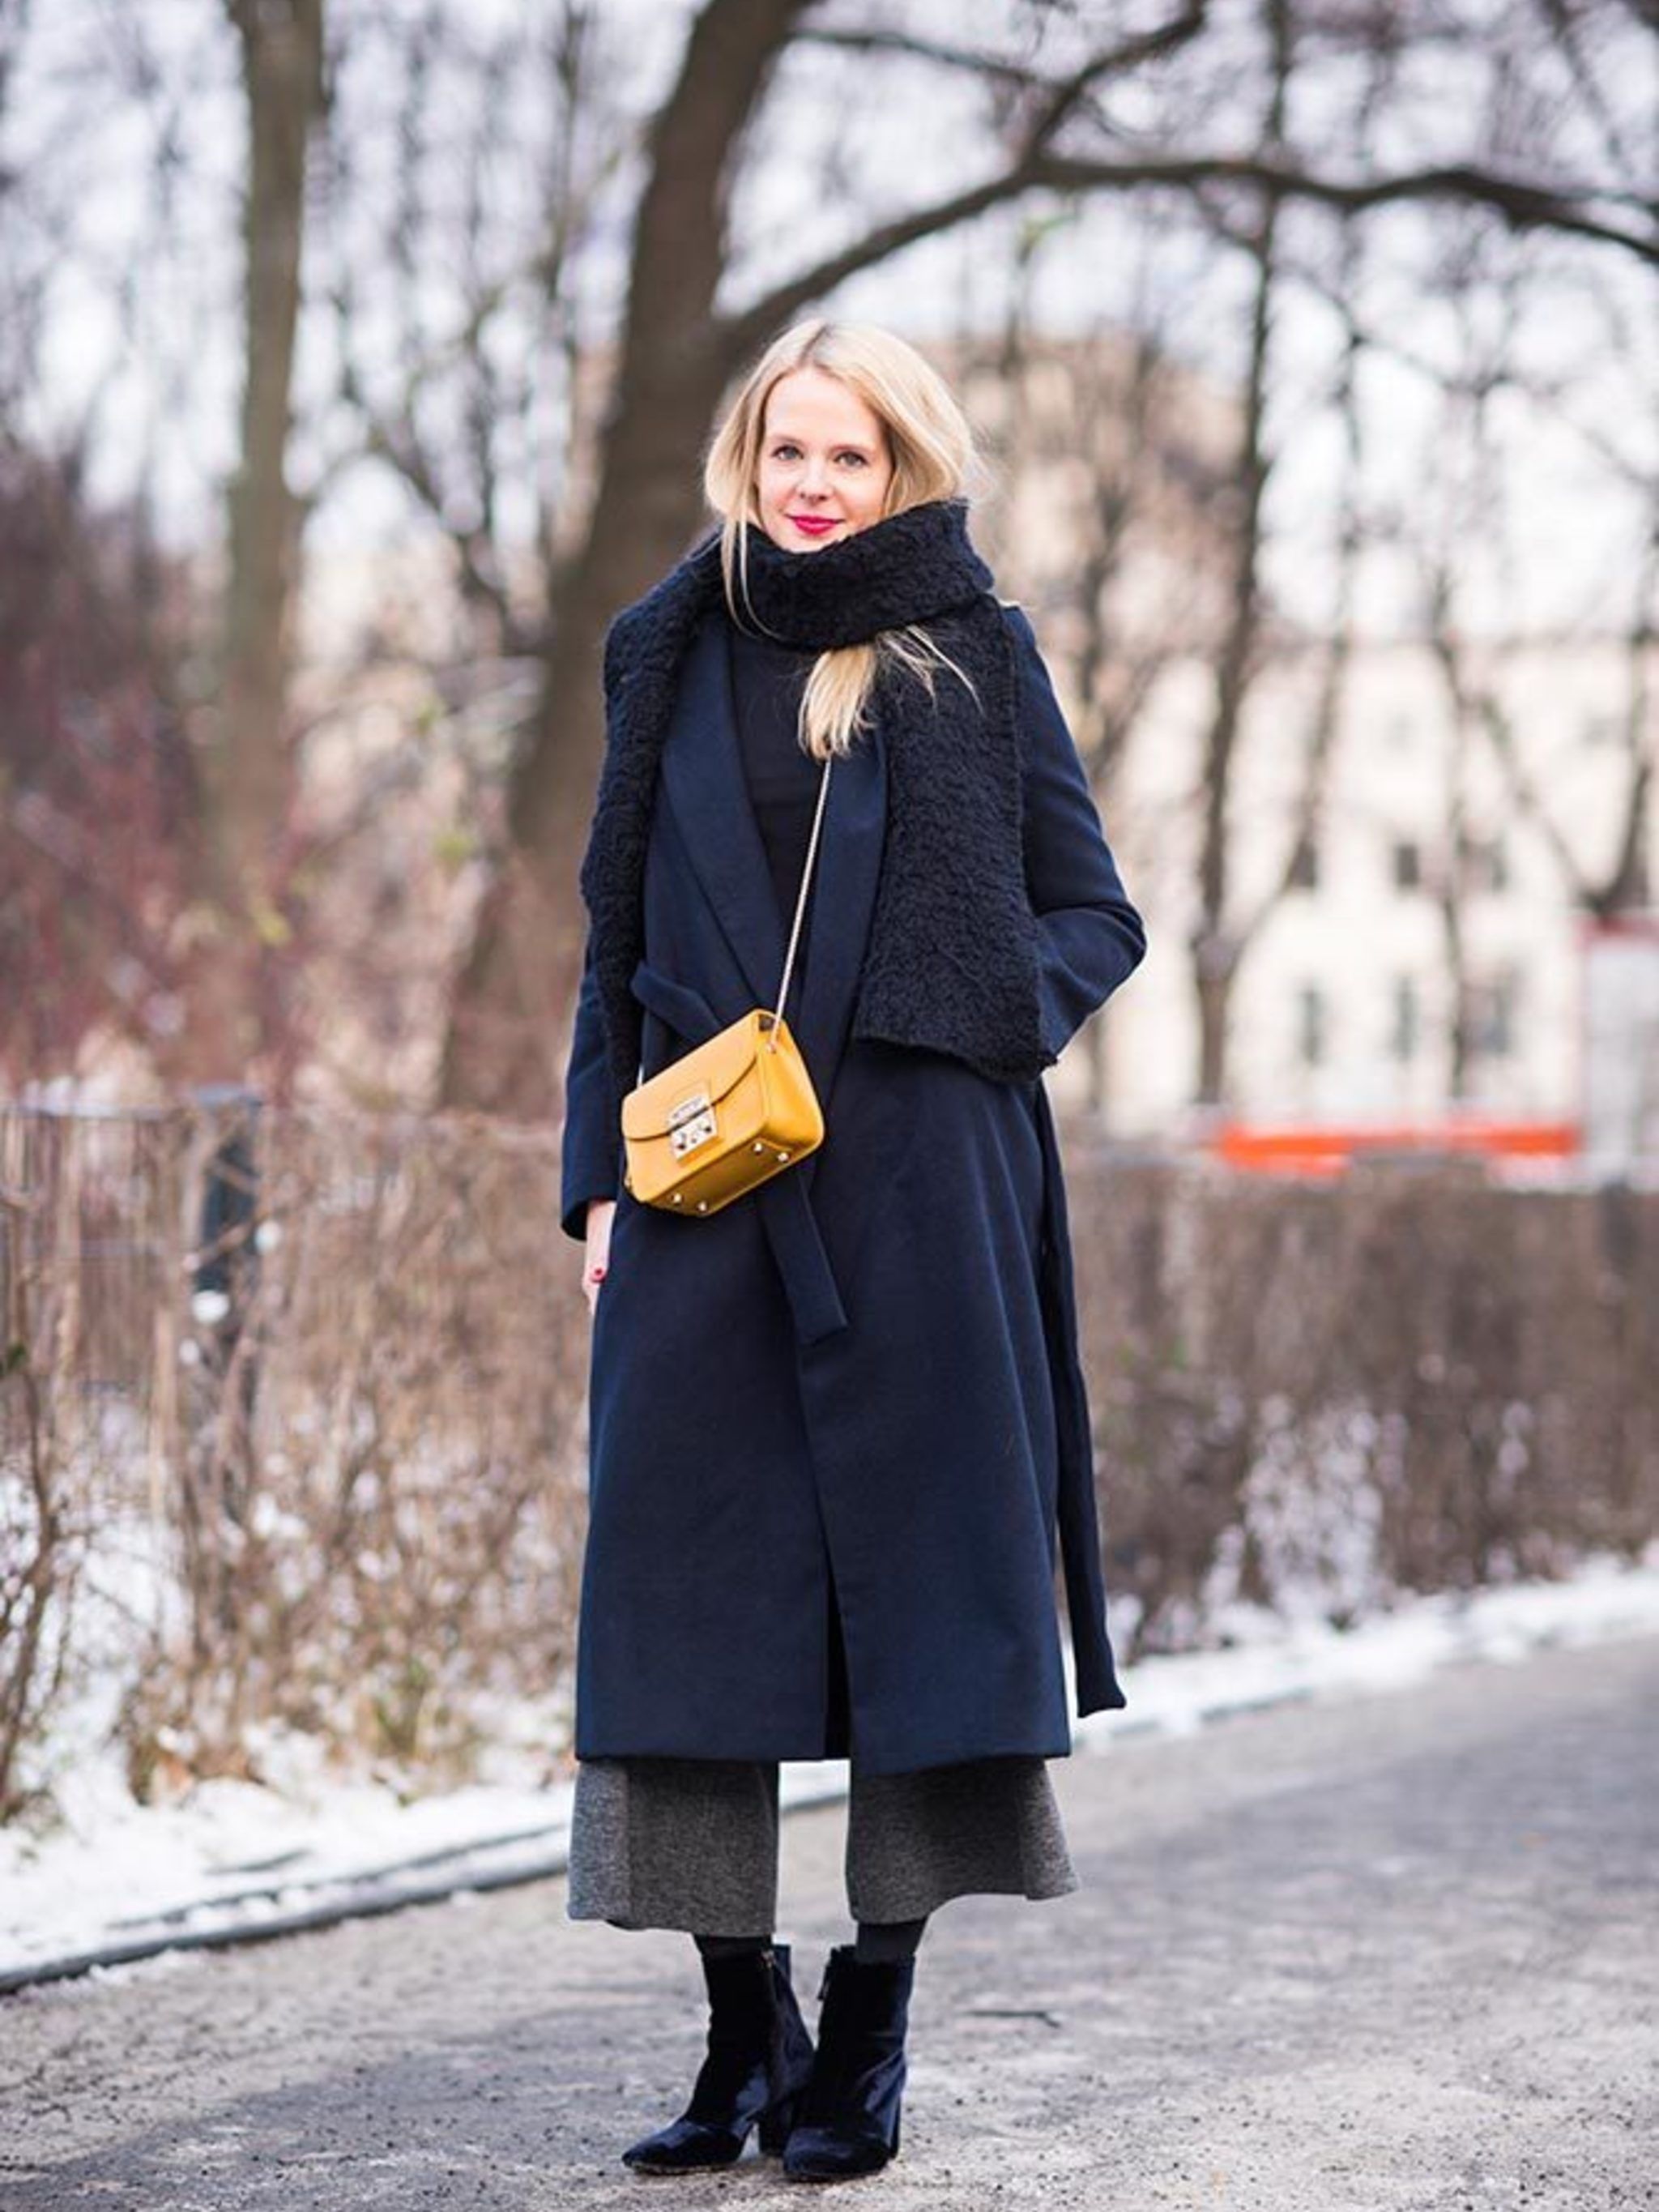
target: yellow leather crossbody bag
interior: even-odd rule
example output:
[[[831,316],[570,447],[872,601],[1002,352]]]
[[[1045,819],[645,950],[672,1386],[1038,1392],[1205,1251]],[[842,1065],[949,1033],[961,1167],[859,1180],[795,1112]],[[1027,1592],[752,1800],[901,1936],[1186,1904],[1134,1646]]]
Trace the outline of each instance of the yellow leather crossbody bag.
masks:
[[[693,1218],[712,1214],[814,1151],[823,1140],[824,1122],[806,1066],[782,1016],[827,799],[830,762],[825,760],[775,1010],[753,1009],[625,1095],[621,1110],[627,1189],[637,1200]]]

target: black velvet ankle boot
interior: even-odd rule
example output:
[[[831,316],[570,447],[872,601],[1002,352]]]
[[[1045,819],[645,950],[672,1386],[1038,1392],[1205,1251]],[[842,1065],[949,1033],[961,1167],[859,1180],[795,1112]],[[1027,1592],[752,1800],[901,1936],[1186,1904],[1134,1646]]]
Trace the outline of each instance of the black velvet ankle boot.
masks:
[[[623,2161],[641,2172],[671,2173],[731,2164],[741,2155],[750,2129],[758,2124],[761,2150],[772,2154],[782,2150],[812,2066],[812,2045],[792,1989],[789,1946],[775,1945],[733,1955],[702,1958],[710,2005],[706,2054],[684,2114],[623,2153]]]
[[[860,1962],[851,1945],[832,1949],[822,1984],[817,2050],[799,2116],[784,2148],[783,2172],[793,2181],[833,2181],[872,2172],[886,2163],[899,2148],[902,2096],[906,2077],[905,2036],[915,1966],[915,1956],[873,1963]]]

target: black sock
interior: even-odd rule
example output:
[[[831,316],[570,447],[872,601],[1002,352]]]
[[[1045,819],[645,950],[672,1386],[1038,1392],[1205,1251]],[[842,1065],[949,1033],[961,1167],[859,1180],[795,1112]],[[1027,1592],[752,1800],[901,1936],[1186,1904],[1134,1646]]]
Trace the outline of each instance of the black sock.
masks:
[[[891,1963],[914,1956],[922,1938],[927,1916],[920,1918],[887,1923],[861,1921],[857,1923],[854,1952],[858,1964]]]
[[[771,1935],[732,1936],[712,1935],[695,1935],[694,1941],[700,1954],[706,1958],[725,1958],[760,1952],[772,1942]]]

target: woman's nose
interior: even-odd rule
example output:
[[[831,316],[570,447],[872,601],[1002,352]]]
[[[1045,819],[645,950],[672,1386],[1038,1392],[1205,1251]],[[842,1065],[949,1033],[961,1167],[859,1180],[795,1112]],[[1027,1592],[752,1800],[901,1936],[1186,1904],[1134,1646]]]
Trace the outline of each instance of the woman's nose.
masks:
[[[803,494],[812,496],[821,496],[826,488],[824,465],[821,458],[808,457],[803,465],[800,475],[800,489]]]

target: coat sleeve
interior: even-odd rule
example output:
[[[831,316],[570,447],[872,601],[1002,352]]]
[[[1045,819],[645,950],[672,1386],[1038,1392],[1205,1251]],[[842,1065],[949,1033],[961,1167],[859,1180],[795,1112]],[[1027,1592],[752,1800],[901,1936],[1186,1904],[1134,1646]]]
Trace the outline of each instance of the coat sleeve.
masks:
[[[1104,834],[1085,773],[1026,615],[1017,606],[1004,609],[1012,635],[1018,683],[1017,706],[1023,745],[1023,848],[1027,892],[1038,924],[1041,1031],[1044,1051],[1056,1058],[1077,1030],[1133,971],[1146,951],[1144,923],[1126,892]]]
[[[565,1111],[561,1153],[561,1225],[567,1235],[580,1242],[585,1237],[586,1206],[591,1199],[615,1199],[618,1190],[620,1151],[619,1105],[610,1073],[590,939],[586,950],[564,1089]]]

